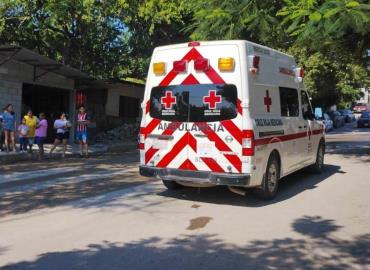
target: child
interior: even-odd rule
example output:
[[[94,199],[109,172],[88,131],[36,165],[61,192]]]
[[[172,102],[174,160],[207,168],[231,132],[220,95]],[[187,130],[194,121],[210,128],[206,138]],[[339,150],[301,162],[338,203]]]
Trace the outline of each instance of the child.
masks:
[[[69,137],[69,128],[71,127],[71,123],[67,120],[67,116],[65,113],[61,113],[59,119],[55,120],[54,125],[54,129],[56,129],[56,135],[55,139],[54,144],[50,150],[50,154],[52,154],[56,147],[61,143],[63,144],[63,152],[62,157],[64,158],[66,153],[67,145]]]
[[[18,132],[20,147],[20,151],[23,152],[27,152],[27,148],[28,140],[27,136],[29,129],[29,128],[26,124],[26,120],[23,118],[21,122],[21,123],[18,128]]]

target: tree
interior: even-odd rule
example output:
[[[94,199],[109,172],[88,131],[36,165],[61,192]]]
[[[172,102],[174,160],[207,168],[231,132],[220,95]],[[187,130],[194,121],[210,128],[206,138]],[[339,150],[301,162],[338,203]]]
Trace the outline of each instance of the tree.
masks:
[[[270,1],[264,0],[232,0],[228,1],[218,0],[199,0],[194,2],[194,16],[192,24],[184,29],[193,33],[191,37],[196,40],[221,39],[245,39],[277,48],[283,46],[286,39],[286,35],[280,26],[275,14],[281,7],[281,1],[277,0]]]
[[[150,59],[154,47],[170,44],[185,42],[189,41],[189,35],[181,30],[192,20],[192,5],[191,1],[183,0],[128,0],[128,7],[122,17],[122,20],[127,28],[129,35],[130,61],[129,70],[130,75],[139,78],[145,78],[147,74]]]
[[[287,0],[285,6],[276,14],[283,18],[281,24],[289,35],[296,38],[294,44],[289,51],[298,58],[301,63],[307,67],[306,85],[318,103],[326,105],[338,104],[343,107],[360,97],[359,87],[370,87],[369,74],[365,54],[370,45],[369,39],[370,23],[370,5],[362,1],[334,0],[323,1],[313,0],[305,0],[295,1]]]
[[[106,78],[115,77],[120,67],[127,63],[125,57],[127,50],[127,34],[120,20],[121,10],[126,8],[127,4],[122,0],[108,0],[104,1],[94,0],[3,0],[0,4],[0,43],[14,43],[37,51],[41,54],[82,70],[98,78]]]
[[[286,27],[286,32],[292,36],[297,37],[296,42],[301,44],[314,43],[316,48],[329,46],[340,47],[347,49],[354,54],[354,60],[359,63],[363,63],[365,50],[369,48],[370,16],[370,5],[367,0],[360,1],[338,0],[329,0],[325,1],[313,0],[302,0],[298,1],[286,0],[283,8],[277,12],[277,15],[283,17],[281,24]]]

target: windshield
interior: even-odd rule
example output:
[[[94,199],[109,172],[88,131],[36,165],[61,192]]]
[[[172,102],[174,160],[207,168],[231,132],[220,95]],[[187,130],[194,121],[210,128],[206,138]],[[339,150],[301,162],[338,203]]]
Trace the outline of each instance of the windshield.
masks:
[[[361,118],[370,118],[370,112],[363,112],[361,116]]]
[[[150,117],[168,121],[191,122],[209,122],[220,121],[228,119],[234,119],[237,115],[237,90],[235,85],[219,84],[198,84],[194,85],[180,85],[161,87],[154,87],[151,92],[150,105]]]

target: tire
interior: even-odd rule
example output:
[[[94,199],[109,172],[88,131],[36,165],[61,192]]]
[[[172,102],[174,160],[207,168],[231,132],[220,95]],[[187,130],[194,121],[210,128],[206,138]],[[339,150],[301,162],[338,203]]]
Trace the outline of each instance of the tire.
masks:
[[[257,196],[264,200],[269,200],[273,199],[276,195],[278,188],[280,177],[280,166],[277,158],[275,154],[271,154],[268,161],[265,174],[264,175],[262,185],[257,191]]]
[[[316,160],[314,164],[309,167],[310,171],[313,173],[318,174],[322,173],[324,164],[325,148],[325,146],[323,142],[321,141],[319,144],[318,150],[317,151]]]
[[[162,180],[163,183],[165,187],[169,190],[177,190],[183,188],[183,186],[179,184],[175,181],[167,180]]]

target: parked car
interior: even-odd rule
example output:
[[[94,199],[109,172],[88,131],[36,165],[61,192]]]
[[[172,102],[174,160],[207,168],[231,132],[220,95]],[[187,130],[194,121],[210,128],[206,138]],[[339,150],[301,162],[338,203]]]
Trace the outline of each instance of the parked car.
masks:
[[[363,112],[357,122],[357,127],[359,128],[366,127],[370,127],[370,112]]]
[[[334,128],[338,128],[343,126],[345,122],[345,117],[341,115],[338,111],[328,111],[327,113],[330,117],[333,122],[333,124]]]
[[[355,104],[352,108],[352,111],[355,112],[360,113],[364,111],[367,111],[367,104],[365,103],[359,103]]]
[[[343,117],[344,115],[345,121],[345,122],[349,123],[355,120],[355,117],[351,110],[345,109],[341,110],[339,110],[339,112]]]

